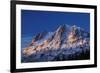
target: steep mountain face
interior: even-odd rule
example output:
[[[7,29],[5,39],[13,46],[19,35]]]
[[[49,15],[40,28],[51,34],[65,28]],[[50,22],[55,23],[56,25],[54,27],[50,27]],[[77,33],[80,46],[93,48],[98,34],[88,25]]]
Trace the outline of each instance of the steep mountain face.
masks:
[[[24,58],[24,60],[28,59],[28,61],[23,61],[26,62],[27,62],[31,60],[32,62],[35,61],[47,61],[56,60],[57,58],[61,58],[65,59],[66,60],[68,59],[67,55],[68,56],[69,53],[72,53],[73,49],[76,54],[75,50],[76,51],[80,51],[81,50],[81,53],[83,53],[82,51],[85,51],[83,50],[87,51],[88,49],[88,52],[90,48],[88,47],[90,47],[89,42],[90,38],[89,40],[90,36],[88,35],[91,35],[87,32],[86,32],[81,28],[74,25],[73,26],[63,25],[62,25],[58,27],[55,31],[51,32],[45,32],[37,34],[32,40],[32,41],[29,45],[29,46],[23,49],[22,54]],[[60,57],[59,55],[60,55],[62,54],[65,55]],[[64,57],[66,56],[67,58],[63,58]],[[30,60],[30,56],[32,56],[31,58]],[[53,56],[50,56],[51,55]]]

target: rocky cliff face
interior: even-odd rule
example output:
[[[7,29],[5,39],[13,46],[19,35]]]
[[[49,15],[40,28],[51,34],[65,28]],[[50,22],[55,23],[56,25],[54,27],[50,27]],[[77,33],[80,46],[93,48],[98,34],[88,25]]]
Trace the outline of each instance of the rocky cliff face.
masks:
[[[24,62],[33,61],[31,62],[36,61],[48,61],[55,60],[55,61],[60,58],[63,58],[59,60],[68,60],[68,57],[67,56],[72,53],[73,56],[73,52],[77,54],[76,51],[80,53],[84,53],[82,51],[85,51],[86,53],[86,54],[89,54],[90,45],[89,44],[89,40],[90,36],[89,36],[90,34],[89,33],[84,31],[83,29],[76,26],[75,25],[71,26],[66,25],[62,25],[58,27],[55,31],[51,32],[45,32],[37,34],[33,39],[29,46],[23,49],[22,54],[24,58],[22,61]],[[74,59],[74,57],[70,58],[73,59]],[[87,50],[89,52],[87,53]],[[84,54],[82,54],[84,55],[86,55]]]

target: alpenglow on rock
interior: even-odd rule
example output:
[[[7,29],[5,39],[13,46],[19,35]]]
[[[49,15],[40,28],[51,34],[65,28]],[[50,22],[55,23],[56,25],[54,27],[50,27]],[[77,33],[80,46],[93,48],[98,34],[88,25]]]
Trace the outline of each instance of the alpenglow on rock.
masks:
[[[73,26],[65,25],[60,25],[55,31],[45,32],[40,33],[35,36],[32,40],[32,42],[28,45],[30,46],[25,47],[22,51],[22,62],[36,62],[51,61],[59,61],[68,60],[83,59],[89,59],[90,51],[90,33],[85,31],[85,30],[81,28],[74,25]]]

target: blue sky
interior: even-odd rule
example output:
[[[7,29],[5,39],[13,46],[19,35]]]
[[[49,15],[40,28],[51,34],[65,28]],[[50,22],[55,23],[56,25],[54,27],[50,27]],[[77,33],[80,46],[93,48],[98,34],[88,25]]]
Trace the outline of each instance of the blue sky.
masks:
[[[46,11],[42,11],[26,10],[21,10],[21,28],[22,28],[21,32],[22,36],[32,36],[37,34],[38,33],[45,31],[52,31],[56,30],[56,28],[60,25],[66,24],[71,26],[72,25],[77,25],[77,26],[82,28],[89,32],[90,30],[90,14],[88,13],[84,13],[68,12],[60,12]]]

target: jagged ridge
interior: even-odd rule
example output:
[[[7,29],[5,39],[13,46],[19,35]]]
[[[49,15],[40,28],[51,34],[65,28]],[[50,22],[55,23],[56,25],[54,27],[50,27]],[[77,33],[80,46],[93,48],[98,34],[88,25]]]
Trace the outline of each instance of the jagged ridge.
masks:
[[[84,52],[88,51],[89,53],[89,36],[90,38],[89,34],[90,35],[89,33],[84,31],[83,29],[78,27],[74,25],[72,26],[64,25],[60,25],[55,31],[51,32],[46,32],[40,33],[35,36],[32,41],[26,49],[25,47],[23,51],[22,52],[22,53],[24,56],[24,60],[27,59],[31,58],[29,57],[32,56],[32,57],[33,58],[29,59],[33,61],[35,61],[35,58],[37,62],[38,60],[40,61],[47,61],[56,60],[57,56],[58,58],[60,53],[61,56],[61,54],[65,55],[62,57],[65,57],[66,56],[67,58],[63,58],[66,60],[68,60],[68,58],[67,56],[68,56],[68,52],[71,53],[73,53],[70,51],[74,51],[76,53],[75,51],[79,50],[78,51],[82,50],[81,51],[81,52],[79,53],[83,53],[82,51],[86,51]],[[42,57],[38,57],[42,55],[42,54],[44,54],[44,58],[43,60],[43,56],[41,60],[40,58]],[[50,58],[52,56],[48,57],[50,56],[47,57],[48,54],[53,56],[54,57]],[[26,61],[26,62],[30,61],[28,59],[28,61]],[[73,58],[74,60],[74,57]]]

